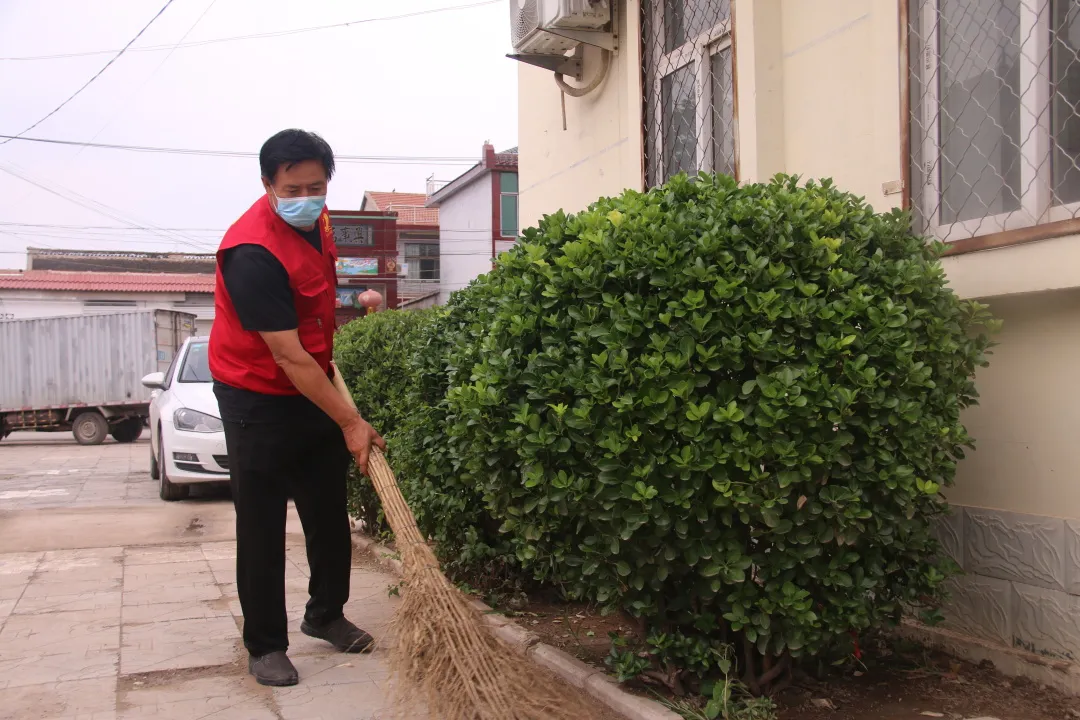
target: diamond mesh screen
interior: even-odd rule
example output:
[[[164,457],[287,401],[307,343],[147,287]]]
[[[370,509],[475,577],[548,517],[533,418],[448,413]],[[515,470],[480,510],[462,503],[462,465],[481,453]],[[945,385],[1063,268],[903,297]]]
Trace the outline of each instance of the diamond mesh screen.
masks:
[[[921,231],[947,242],[1080,217],[1080,4],[1075,0],[910,0],[909,29],[911,188],[912,205]]]
[[[642,4],[644,45],[644,90],[647,184],[652,187],[680,172],[706,171],[735,174],[735,128],[730,17],[730,0],[644,0]]]

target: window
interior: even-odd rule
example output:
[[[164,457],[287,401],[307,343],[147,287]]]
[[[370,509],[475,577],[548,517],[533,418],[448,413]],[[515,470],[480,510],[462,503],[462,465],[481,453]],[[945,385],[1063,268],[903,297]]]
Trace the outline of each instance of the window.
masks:
[[[947,241],[1017,229],[1080,216],[1080,4],[1069,0],[918,0],[910,5],[912,200],[921,231]]]
[[[694,173],[702,171],[735,175],[735,124],[730,17],[730,0],[652,0],[644,3],[646,142],[648,185],[656,185],[681,172]]]
[[[413,280],[440,280],[440,252],[438,243],[405,243],[405,262],[407,266],[407,278]]]
[[[207,383],[212,382],[208,361],[208,343],[193,343],[189,347],[182,364],[178,379],[182,383]]]
[[[516,173],[502,172],[499,177],[500,187],[500,222],[501,228],[500,233],[502,237],[516,238],[519,232],[518,217],[518,177]]]
[[[180,357],[180,353],[179,351],[174,354],[168,368],[165,372],[165,376],[163,385],[165,389],[169,389],[171,387],[174,377],[174,371],[176,370]]]

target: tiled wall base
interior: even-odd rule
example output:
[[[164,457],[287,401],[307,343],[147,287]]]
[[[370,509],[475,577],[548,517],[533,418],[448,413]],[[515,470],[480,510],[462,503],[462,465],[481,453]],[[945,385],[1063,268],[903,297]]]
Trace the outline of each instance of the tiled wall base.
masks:
[[[951,581],[952,600],[945,610],[946,621],[933,641],[950,644],[966,640],[984,653],[994,648],[1009,649],[1008,663],[1033,664],[1056,676],[1057,682],[1041,681],[1080,694],[1080,521],[1020,514],[980,508],[954,506],[951,515],[939,522],[935,530],[944,548],[961,566],[966,574]]]
[[[1042,685],[1055,688],[1066,693],[1080,696],[1080,665],[1062,660],[1055,660],[1014,648],[978,639],[971,636],[939,627],[929,628],[912,621],[904,623],[898,631],[901,635],[917,641],[926,646],[940,649],[955,657],[977,664],[986,661],[992,662],[996,669],[1006,675],[1014,677],[1025,677]]]

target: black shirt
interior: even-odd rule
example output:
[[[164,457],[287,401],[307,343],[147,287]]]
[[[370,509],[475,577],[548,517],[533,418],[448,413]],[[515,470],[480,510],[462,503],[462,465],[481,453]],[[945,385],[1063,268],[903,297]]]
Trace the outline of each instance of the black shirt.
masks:
[[[243,244],[227,250],[223,256],[221,268],[224,284],[243,328],[255,332],[274,332],[292,330],[298,328],[298,320],[288,274],[284,267],[268,249],[259,245]],[[242,423],[285,422],[305,422],[312,412],[323,412],[303,395],[280,396],[264,394],[233,387],[215,380],[214,389],[223,421]],[[294,229],[300,237],[321,253],[322,245],[318,226],[310,230]]]

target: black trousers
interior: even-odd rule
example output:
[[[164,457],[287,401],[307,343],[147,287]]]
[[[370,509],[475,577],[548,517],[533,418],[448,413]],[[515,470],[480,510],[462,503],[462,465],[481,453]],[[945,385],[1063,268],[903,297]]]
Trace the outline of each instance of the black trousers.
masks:
[[[346,479],[351,457],[339,427],[326,415],[317,412],[287,423],[224,422],[236,519],[238,592],[244,619],[243,642],[250,653],[256,656],[288,649],[288,632],[285,599],[285,534],[288,496],[292,496],[305,533],[307,557],[311,572],[305,618],[311,624],[320,625],[340,618],[349,596],[352,551],[346,496]]]

